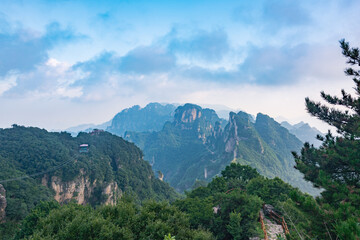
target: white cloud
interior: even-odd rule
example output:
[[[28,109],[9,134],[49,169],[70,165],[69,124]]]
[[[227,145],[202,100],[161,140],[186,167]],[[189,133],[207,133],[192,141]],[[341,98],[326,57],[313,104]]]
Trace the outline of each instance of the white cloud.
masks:
[[[8,74],[3,77],[0,77],[0,96],[5,92],[12,88],[13,87],[15,87],[17,83],[16,84],[17,77],[17,73],[15,72],[9,72]]]

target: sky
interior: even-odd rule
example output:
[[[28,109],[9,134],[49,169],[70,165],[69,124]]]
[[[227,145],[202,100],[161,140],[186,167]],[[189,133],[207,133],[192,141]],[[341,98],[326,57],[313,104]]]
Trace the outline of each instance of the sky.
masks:
[[[305,96],[320,102],[320,91],[339,95],[341,88],[352,93],[353,82],[343,72],[346,65],[339,46],[339,40],[344,38],[354,47],[360,46],[359,16],[360,0],[320,0],[316,1],[262,0],[213,1],[207,0],[157,1],[134,1],[50,0],[46,1],[28,0],[0,0],[0,128],[9,127],[13,124],[41,127],[49,130],[66,128],[86,123],[100,124],[109,120],[122,109],[136,105],[144,106],[149,102],[172,103],[182,104],[191,103],[223,109],[242,110],[255,115],[260,112],[280,120],[286,119],[292,123],[305,121],[325,132],[328,127],[312,117],[306,111],[304,102]]]

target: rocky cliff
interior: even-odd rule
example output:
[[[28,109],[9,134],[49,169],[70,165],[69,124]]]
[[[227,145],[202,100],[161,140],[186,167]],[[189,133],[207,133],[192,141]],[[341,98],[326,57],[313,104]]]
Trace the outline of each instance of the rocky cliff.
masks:
[[[50,180],[48,175],[44,176],[41,181],[43,186],[51,188],[55,193],[54,198],[57,202],[61,203],[65,203],[71,200],[75,200],[79,204],[89,204],[93,203],[94,195],[100,193],[95,193],[97,189],[101,188],[100,192],[101,200],[104,204],[109,204],[114,205],[119,198],[121,197],[122,193],[121,189],[119,189],[116,180],[109,183],[99,183],[96,178],[93,182],[90,180],[89,176],[85,173],[83,169],[80,169],[78,176],[74,179],[70,181],[64,181],[57,176],[52,176]]]
[[[6,213],[5,210],[7,205],[6,196],[6,191],[3,186],[3,185],[0,184],[0,223],[4,222],[5,220]]]

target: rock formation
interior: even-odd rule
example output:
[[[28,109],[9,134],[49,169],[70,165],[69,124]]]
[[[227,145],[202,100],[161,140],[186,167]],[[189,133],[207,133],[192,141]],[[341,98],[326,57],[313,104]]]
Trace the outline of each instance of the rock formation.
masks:
[[[5,211],[7,205],[6,196],[6,191],[2,185],[0,183],[0,223],[5,221],[6,212]]]

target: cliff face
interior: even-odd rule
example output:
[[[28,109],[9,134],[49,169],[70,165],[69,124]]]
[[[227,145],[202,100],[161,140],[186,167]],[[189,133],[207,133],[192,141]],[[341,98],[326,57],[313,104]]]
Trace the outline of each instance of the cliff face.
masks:
[[[53,176],[49,180],[49,176],[45,175],[41,181],[43,186],[51,188],[55,193],[54,198],[57,202],[62,203],[67,202],[71,200],[75,200],[79,204],[90,204],[92,199],[94,198],[94,194],[100,194],[103,204],[109,204],[114,205],[119,198],[121,197],[122,193],[121,189],[118,188],[118,184],[114,181],[108,183],[104,183],[100,184],[97,180],[91,182],[89,178],[85,173],[83,169],[81,169],[78,176],[74,180],[68,181],[63,181],[59,176]],[[100,192],[95,190],[96,186],[100,189]]]
[[[7,205],[6,196],[6,191],[2,185],[0,183],[0,223],[4,222],[5,220],[6,213],[5,210]]]
[[[203,143],[207,142],[210,136],[217,137],[221,134],[221,124],[224,124],[225,120],[219,118],[214,110],[205,108],[204,110],[199,106],[192,104],[186,104],[183,106],[181,106],[176,109],[175,112],[173,124],[176,128],[183,130],[191,130],[197,137],[203,141]]]

